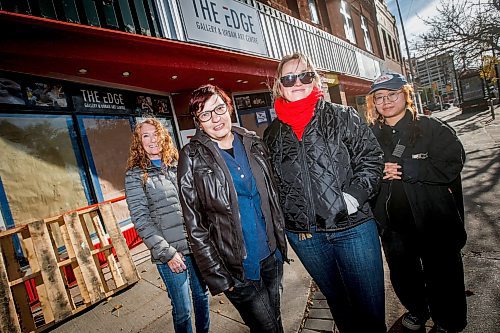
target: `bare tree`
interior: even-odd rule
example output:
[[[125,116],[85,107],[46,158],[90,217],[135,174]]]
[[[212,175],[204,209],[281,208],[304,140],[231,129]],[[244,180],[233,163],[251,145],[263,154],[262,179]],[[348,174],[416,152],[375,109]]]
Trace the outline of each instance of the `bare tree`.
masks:
[[[500,33],[500,9],[498,6],[498,0],[441,0],[437,8],[437,14],[430,18],[422,18],[423,22],[431,28],[429,32],[419,35],[415,44],[416,50],[422,53],[440,53],[453,51],[451,52],[464,55],[469,59],[480,59],[482,52],[487,50],[500,53],[500,47],[499,43]]]

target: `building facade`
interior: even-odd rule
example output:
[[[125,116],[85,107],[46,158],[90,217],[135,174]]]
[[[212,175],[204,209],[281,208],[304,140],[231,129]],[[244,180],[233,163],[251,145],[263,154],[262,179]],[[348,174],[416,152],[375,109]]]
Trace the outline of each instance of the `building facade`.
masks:
[[[450,102],[458,101],[459,97],[457,85],[456,71],[455,70],[452,54],[445,53],[432,56],[423,56],[419,58],[412,59],[416,74],[416,79],[415,79],[421,99],[423,104],[433,103],[438,104],[441,102]]]
[[[270,91],[278,61],[283,56],[298,50],[308,54],[323,74],[325,97],[335,102],[355,106],[362,111],[365,96],[373,79],[379,75],[384,67],[383,53],[377,31],[374,1],[298,1],[172,0],[52,0],[46,1],[24,0],[0,0],[0,149],[4,157],[0,161],[0,223],[3,228],[19,225],[31,220],[54,216],[70,210],[124,196],[124,176],[132,127],[146,115],[153,115],[163,120],[180,149],[194,132],[194,124],[188,113],[187,106],[190,92],[202,84],[214,83],[230,93],[236,109],[234,122],[261,134],[275,116]],[[131,227],[127,209],[123,200],[115,203],[115,211],[125,231]]]
[[[399,36],[395,17],[388,9],[386,0],[375,0],[376,8],[376,13],[378,25],[378,31],[382,46],[384,62],[384,70],[393,72],[404,73],[404,68],[401,54]]]

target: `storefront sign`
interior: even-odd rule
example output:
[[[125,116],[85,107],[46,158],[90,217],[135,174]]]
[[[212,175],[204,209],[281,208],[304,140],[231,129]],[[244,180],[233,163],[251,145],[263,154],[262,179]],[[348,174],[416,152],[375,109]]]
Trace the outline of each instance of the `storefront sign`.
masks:
[[[117,92],[109,90],[100,90],[93,88],[81,88],[73,95],[73,101],[75,110],[80,111],[102,112],[106,110],[117,112],[130,112],[130,109],[126,107],[126,103],[124,95],[122,92]]]
[[[230,0],[178,0],[181,11],[186,37],[190,41],[215,45],[252,53],[268,56],[268,52],[265,43],[262,28],[257,10],[251,7],[236,1]]]
[[[340,82],[337,74],[327,73],[321,78],[321,80],[322,82],[327,84],[330,87],[338,85]]]

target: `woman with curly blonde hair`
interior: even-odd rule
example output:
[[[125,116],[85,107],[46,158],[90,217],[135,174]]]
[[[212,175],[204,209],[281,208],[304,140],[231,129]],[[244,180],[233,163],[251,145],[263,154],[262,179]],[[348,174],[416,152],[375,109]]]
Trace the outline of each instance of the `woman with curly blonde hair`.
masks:
[[[193,298],[196,333],[208,333],[210,324],[209,313],[208,290],[202,279],[193,259],[188,244],[177,188],[177,166],[178,152],[167,130],[157,119],[148,118],[135,126],[129,156],[125,181],[125,190],[131,218],[138,233],[151,253],[151,260],[155,263],[164,282],[172,305],[172,311],[175,333],[192,333],[191,314],[191,300],[190,291]]]
[[[460,332],[467,324],[463,266],[460,251],[466,240],[463,218],[464,214],[460,173],[465,162],[465,153],[461,143],[452,128],[438,119],[417,114],[412,98],[412,88],[400,73],[387,73],[375,80],[367,99],[367,119],[384,153],[384,174],[379,193],[373,201],[373,211],[379,223],[379,232],[390,271],[391,282],[398,297],[408,311],[402,318],[402,323],[409,331],[421,331],[430,316],[435,324],[431,332]]]

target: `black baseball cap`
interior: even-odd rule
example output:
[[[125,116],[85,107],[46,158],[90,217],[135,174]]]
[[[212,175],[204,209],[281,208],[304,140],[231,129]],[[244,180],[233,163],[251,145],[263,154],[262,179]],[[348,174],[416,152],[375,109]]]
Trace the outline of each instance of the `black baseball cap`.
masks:
[[[372,83],[370,92],[367,94],[371,94],[378,90],[382,89],[395,91],[400,89],[403,85],[407,84],[407,80],[402,74],[396,73],[385,73],[380,76]]]

